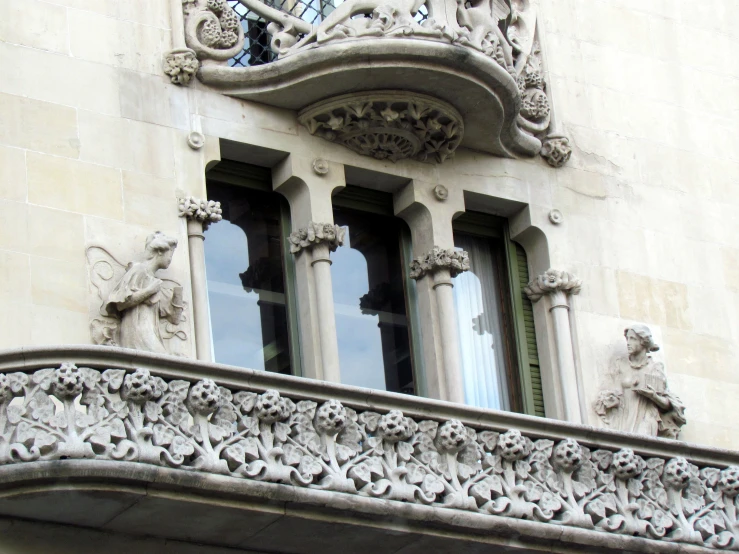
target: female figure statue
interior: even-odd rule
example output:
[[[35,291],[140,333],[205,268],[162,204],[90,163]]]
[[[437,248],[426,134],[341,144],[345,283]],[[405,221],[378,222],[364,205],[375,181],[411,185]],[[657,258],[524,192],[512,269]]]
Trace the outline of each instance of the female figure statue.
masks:
[[[146,241],[144,261],[129,263],[124,273],[103,304],[104,311],[109,315],[120,318],[119,335],[119,344],[124,347],[161,353],[167,353],[161,334],[160,318],[165,318],[173,324],[179,324],[184,306],[182,299],[182,286],[166,287],[161,279],[156,277],[156,272],[169,267],[178,241],[157,231],[148,237]]]
[[[637,324],[625,329],[624,333],[627,343],[628,357],[617,359],[606,375],[606,387],[600,393],[595,405],[595,411],[608,427],[629,432],[669,438],[677,438],[681,428],[686,422],[683,405],[679,398],[668,390],[663,364],[654,360],[649,352],[659,351],[659,347],[653,340],[650,329],[644,325]]]

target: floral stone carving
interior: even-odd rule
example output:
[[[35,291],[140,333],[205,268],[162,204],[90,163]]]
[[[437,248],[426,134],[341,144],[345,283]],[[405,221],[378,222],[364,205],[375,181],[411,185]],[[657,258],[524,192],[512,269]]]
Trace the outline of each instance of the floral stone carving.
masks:
[[[442,162],[452,155],[461,142],[464,130],[463,121],[457,110],[450,105],[427,96],[399,91],[382,91],[369,94],[352,94],[320,102],[305,109],[299,115],[299,122],[313,134],[345,146],[358,153],[380,159],[394,161],[410,158],[422,161],[432,160]]]
[[[197,199],[191,196],[184,198],[180,198],[178,202],[179,216],[191,220],[200,222],[203,226],[203,230],[206,230],[211,223],[216,223],[222,220],[222,210],[220,202]]]
[[[171,51],[165,54],[163,64],[164,73],[169,76],[172,83],[182,85],[188,85],[191,81],[199,67],[199,62],[194,51],[188,48],[184,48]]]
[[[677,439],[681,428],[686,422],[684,405],[677,396],[668,389],[663,364],[654,360],[649,352],[659,351],[659,346],[654,342],[650,329],[644,325],[634,325],[625,329],[624,334],[627,343],[628,357],[618,357],[606,373],[604,387],[593,407],[605,425],[623,431]]]
[[[185,24],[185,36],[187,44],[198,56],[199,60],[208,59],[223,61],[228,60],[243,50],[245,37],[239,17],[226,0],[184,0],[183,5]]]
[[[158,377],[145,369],[100,371],[64,362],[60,367],[0,375],[0,466],[47,460],[82,459],[111,460],[218,474],[230,477],[416,504],[554,525],[575,527],[608,534],[734,550],[739,549],[739,467],[698,467],[684,458],[642,457],[627,447],[619,450],[592,449],[574,440],[533,439],[514,429],[471,428],[459,420],[414,419],[395,409],[387,412],[357,411],[339,401],[290,400],[275,390],[255,391],[226,388],[209,379],[194,381]]]
[[[551,166],[557,168],[561,167],[571,158],[572,150],[567,137],[559,135],[550,135],[543,140],[540,154],[547,162]]]
[[[179,354],[178,348],[171,346],[172,339],[187,340],[183,327],[186,304],[183,299],[183,287],[171,279],[161,279],[156,276],[157,272],[168,268],[178,241],[159,232],[155,232],[146,239],[143,261],[132,262],[125,266],[119,262],[105,248],[94,246],[86,249],[92,285],[97,290],[97,299],[100,303],[98,313],[100,317],[93,319],[91,326],[93,341],[97,344],[101,344],[162,353]]]
[[[430,252],[413,260],[410,265],[410,277],[417,280],[423,277],[424,275],[433,273],[441,269],[448,269],[452,278],[470,269],[469,254],[463,250],[445,249],[435,246]]]
[[[318,244],[324,243],[328,245],[330,251],[334,252],[338,247],[343,245],[346,229],[334,224],[325,224],[309,222],[308,226],[293,232],[289,235],[290,247],[291,253],[296,254],[307,248],[311,248]]]
[[[524,291],[532,302],[536,302],[543,296],[557,292],[561,292],[568,295],[579,294],[582,286],[582,281],[571,274],[565,271],[550,269],[530,282],[524,289]]]

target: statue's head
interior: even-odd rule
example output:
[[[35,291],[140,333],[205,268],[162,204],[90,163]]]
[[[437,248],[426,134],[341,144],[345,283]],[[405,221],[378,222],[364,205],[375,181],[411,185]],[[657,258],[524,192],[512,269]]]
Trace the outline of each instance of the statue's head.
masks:
[[[146,242],[146,255],[147,259],[156,259],[158,269],[167,269],[171,263],[174,251],[178,243],[177,239],[168,236],[158,231],[157,231],[147,237]]]
[[[630,354],[644,350],[648,352],[653,352],[658,351],[660,347],[654,342],[651,331],[646,325],[640,324],[635,324],[625,329],[624,334],[627,344],[627,349]]]

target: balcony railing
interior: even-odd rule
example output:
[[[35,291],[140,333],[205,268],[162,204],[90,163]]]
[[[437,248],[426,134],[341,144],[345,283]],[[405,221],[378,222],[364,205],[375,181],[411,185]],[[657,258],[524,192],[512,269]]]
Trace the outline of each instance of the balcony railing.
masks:
[[[261,521],[296,518],[322,525],[332,521],[335,545],[368,528],[375,536],[405,544],[412,540],[445,541],[500,543],[536,550],[552,542],[598,548],[602,551],[687,552],[738,548],[739,453],[602,430],[555,421],[280,375],[115,348],[75,346],[7,351],[0,355],[0,514],[115,529],[117,524],[131,532],[167,532],[174,512],[185,518],[206,506],[212,518],[247,513]],[[188,536],[194,540],[252,548],[260,547],[259,534],[247,524],[240,535],[214,533],[210,527],[188,526]],[[315,543],[290,547],[289,551],[314,552]],[[270,543],[279,551],[282,538],[277,532]]]

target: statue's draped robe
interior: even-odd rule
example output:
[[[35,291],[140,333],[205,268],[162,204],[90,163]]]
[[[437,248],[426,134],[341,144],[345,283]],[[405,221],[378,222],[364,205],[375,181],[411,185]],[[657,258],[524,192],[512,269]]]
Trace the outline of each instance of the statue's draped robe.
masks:
[[[633,367],[627,358],[618,358],[607,375],[606,388],[623,394],[621,405],[610,415],[612,427],[623,431],[648,435],[676,438],[681,426],[685,423],[684,407],[681,401],[667,389],[667,383],[663,364],[655,361],[648,355],[645,366]],[[645,388],[648,384],[670,405],[667,410],[660,409],[652,400],[641,395],[634,389]]]
[[[145,263],[134,263],[129,265],[126,272],[109,296],[104,306],[106,311],[112,315],[119,315],[121,319],[119,338],[119,344],[123,347],[160,353],[167,353],[161,334],[160,325],[160,318],[165,318],[175,325],[179,322],[183,307],[175,304],[173,300],[174,294],[172,290],[163,287],[156,293],[136,304],[131,305],[134,293],[150,287],[155,283],[161,281],[150,272]]]

